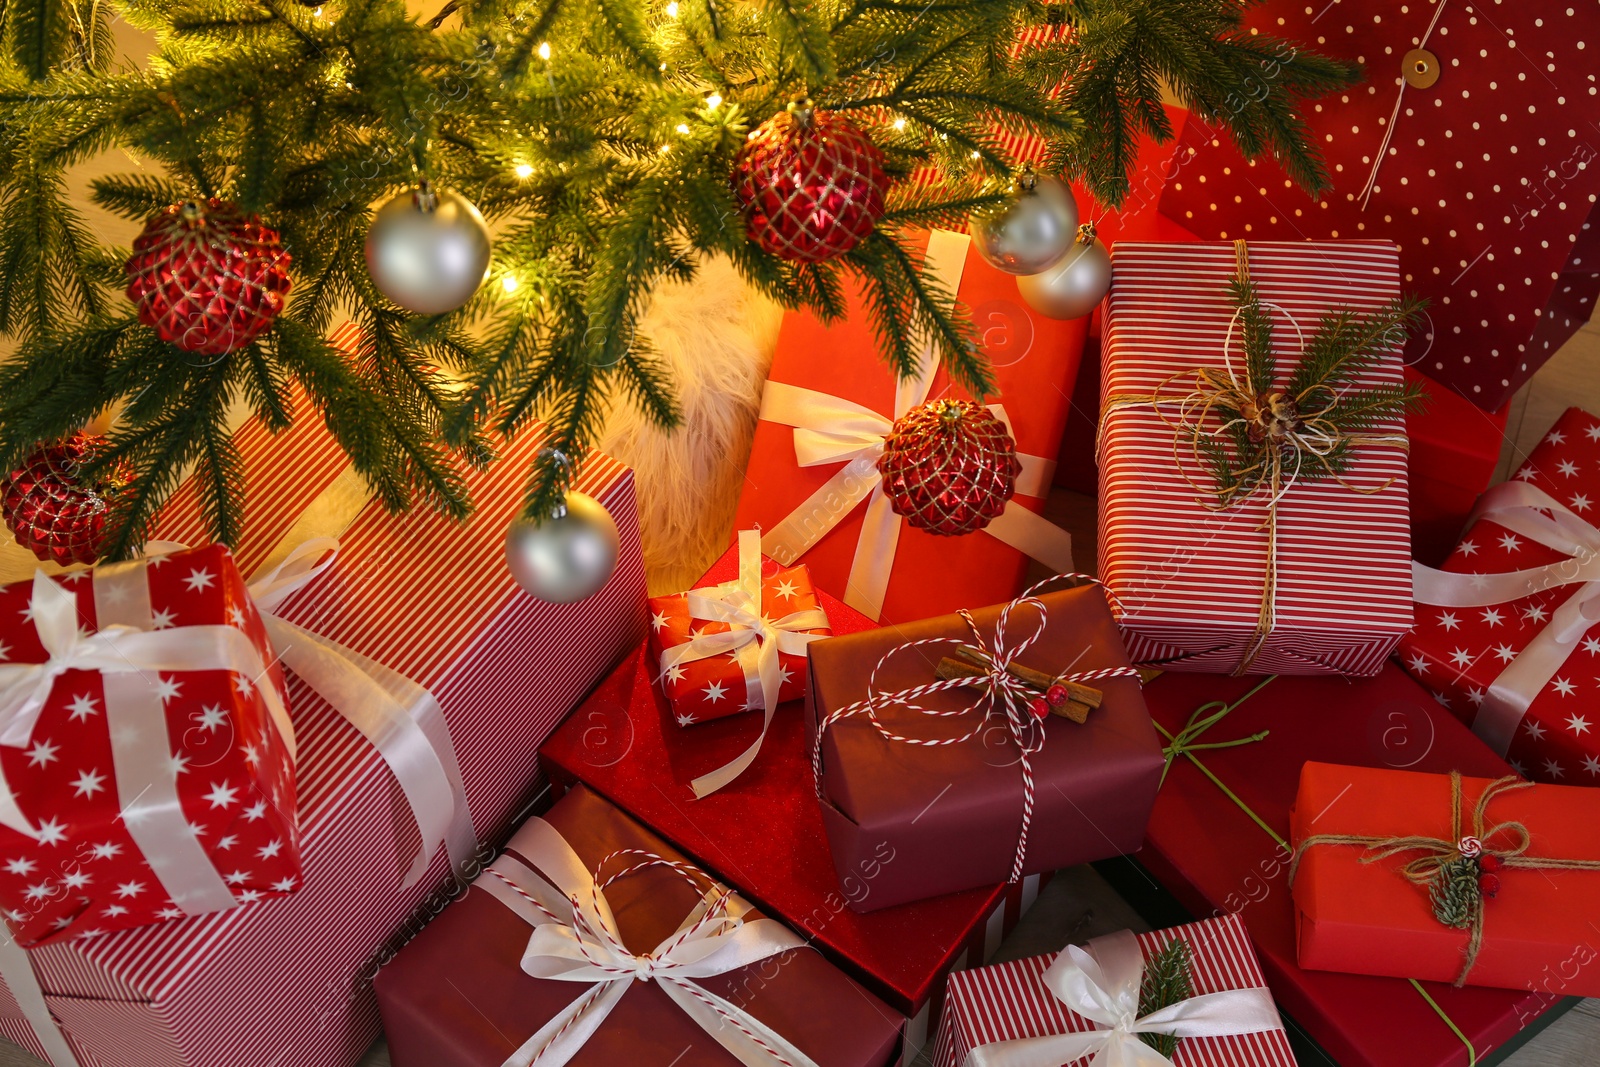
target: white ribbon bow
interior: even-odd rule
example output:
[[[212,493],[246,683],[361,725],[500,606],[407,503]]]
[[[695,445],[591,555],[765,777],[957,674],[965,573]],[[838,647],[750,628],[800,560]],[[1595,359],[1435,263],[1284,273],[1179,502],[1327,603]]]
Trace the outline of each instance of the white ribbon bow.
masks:
[[[1089,1067],[1173,1067],[1173,1061],[1139,1039],[1140,1034],[1170,1034],[1180,1038],[1233,1036],[1278,1030],[1283,1027],[1269,991],[1260,987],[1229,990],[1189,998],[1141,1017],[1137,1014],[1145,959],[1134,935],[1125,930],[1092,940],[1084,947],[1067,946],[1041,977],[1046,988],[1073,1012],[1097,1024],[1092,1031],[992,1042],[970,1050],[963,1067],[1056,1067],[1090,1055]]]
[[[1491,683],[1472,723],[1473,731],[1503,757],[1530,706],[1578,646],[1579,641],[1600,619],[1600,530],[1532,484],[1515,480],[1492,488],[1481,497],[1466,525],[1485,517],[1537,543],[1565,554],[1570,558],[1544,566],[1497,574],[1466,574],[1446,572],[1414,563],[1414,597],[1418,603],[1446,607],[1483,607],[1504,604],[1526,596],[1569,585],[1582,586],[1553,612],[1551,619]]]
[[[844,464],[837,473],[762,538],[763,551],[783,565],[791,565],[866,499],[867,507],[846,587],[845,602],[876,621],[880,618],[903,520],[892,509],[876,465],[894,420],[850,400],[770,380],[763,391],[760,419],[793,427],[797,462],[803,467]],[[983,531],[1061,572],[1073,570],[1070,535],[1012,500]],[[970,237],[948,231],[933,230],[923,269],[953,293],[958,290]],[[926,400],[939,362],[932,339],[925,342],[917,376],[897,382],[894,409],[895,420]],[[1054,466],[1053,460],[1019,453],[1022,470],[1016,481],[1016,493],[1035,497],[1047,494]],[[989,409],[1009,427],[1005,411],[996,404]]]
[[[825,635],[802,632],[829,626],[826,614],[819,608],[796,611],[772,621],[763,613],[760,531],[748,530],[738,533],[740,570],[738,580],[707,589],[693,590],[686,595],[691,618],[727,623],[730,631],[702,634],[687,642],[662,649],[658,682],[675,666],[724,654],[734,654],[744,673],[748,708],[753,708],[758,693],[764,715],[761,733],[745,751],[727,764],[690,782],[697,799],[713,793],[737,778],[754,760],[762,745],[777,706],[781,683],[779,654],[806,656],[809,643]]]
[[[655,982],[678,1007],[746,1067],[818,1067],[787,1039],[738,1006],[706,990],[693,980],[724,974],[806,945],[802,939],[772,919],[745,919],[749,906],[729,889],[712,884],[675,932],[649,953],[637,955],[627,951],[603,889],[614,880],[650,866],[668,866],[693,882],[698,871],[637,849],[619,853],[637,861],[601,885],[557,831],[541,819],[531,820],[518,831],[509,848],[476,883],[534,928],[522,959],[522,970],[536,978],[576,982],[591,986],[523,1043],[501,1067],[564,1067],[578,1052],[637,981]],[[532,867],[522,863],[513,852],[526,857]]]

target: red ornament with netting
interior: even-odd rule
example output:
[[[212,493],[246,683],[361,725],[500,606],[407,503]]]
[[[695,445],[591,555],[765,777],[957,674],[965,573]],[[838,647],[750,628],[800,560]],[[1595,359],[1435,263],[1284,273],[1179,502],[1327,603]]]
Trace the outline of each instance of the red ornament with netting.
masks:
[[[895,422],[876,465],[883,477],[883,487],[894,511],[905,517],[912,526],[940,535],[961,535],[981,530],[1002,512],[1013,495],[1021,467],[1013,440],[1003,423],[984,406],[970,401],[944,399],[916,406]]]
[[[156,330],[161,338],[185,350],[202,355],[224,355],[243,347],[268,329],[283,307],[291,283],[287,271],[292,256],[280,246],[278,233],[228,202],[212,198],[202,202],[189,200],[164,209],[147,222],[124,269],[129,281],[127,296],[136,304],[140,321]]]
[[[79,477],[82,466],[104,442],[104,437],[79,433],[62,442],[40,448],[0,482],[0,513],[19,544],[33,552],[39,559],[65,565],[74,563],[93,564],[98,558],[108,514],[115,497],[132,479],[132,470],[120,464],[94,482]]]
[[[768,119],[753,131],[735,159],[732,188],[745,216],[748,236],[763,250],[791,261],[818,262],[846,253],[870,233],[884,211],[888,182],[879,148],[847,118],[798,103]]]

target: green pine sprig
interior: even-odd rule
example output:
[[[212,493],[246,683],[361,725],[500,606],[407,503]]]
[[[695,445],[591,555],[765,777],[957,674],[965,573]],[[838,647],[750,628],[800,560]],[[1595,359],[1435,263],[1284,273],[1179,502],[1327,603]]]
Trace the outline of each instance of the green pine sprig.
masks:
[[[1466,929],[1472,926],[1482,907],[1482,895],[1478,882],[1480,870],[1475,857],[1460,857],[1440,867],[1429,887],[1431,906],[1436,919],[1444,925],[1459,929]]]
[[[1181,937],[1176,937],[1147,958],[1141,983],[1138,1015],[1142,1017],[1190,998],[1192,994],[1192,949],[1188,941]],[[1176,1035],[1168,1033],[1140,1033],[1138,1038],[1169,1060],[1176,1052],[1179,1040]]]

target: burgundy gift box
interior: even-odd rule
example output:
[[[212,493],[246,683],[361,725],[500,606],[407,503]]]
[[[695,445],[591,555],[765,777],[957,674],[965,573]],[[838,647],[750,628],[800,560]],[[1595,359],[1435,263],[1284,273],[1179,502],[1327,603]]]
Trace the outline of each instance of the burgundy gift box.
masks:
[[[1135,850],[1140,846],[1162,763],[1161,752],[1134,676],[1094,681],[1105,697],[1081,724],[1053,714],[1040,721],[1034,750],[1025,757],[998,713],[964,743],[929,745],[889,739],[862,713],[835,720],[821,733],[822,813],[836,868],[843,880],[889,849],[896,858],[878,869],[871,894],[850,905],[863,912],[1008,879],[1012,874],[1026,826],[1022,874],[1047,871]],[[946,615],[813,643],[808,718],[813,734],[834,713],[867,697],[870,677],[879,693],[895,693],[934,681],[936,664],[954,645],[926,645],[884,656],[910,642],[934,639],[972,640],[962,615]],[[1041,633],[1015,662],[1050,675],[1130,666],[1118,631],[1098,585],[1040,594],[1046,614]],[[949,740],[972,732],[978,711],[951,717],[932,717],[893,701],[877,713],[887,731],[922,740]],[[979,697],[973,689],[948,689],[920,698],[920,706],[947,711],[974,707]],[[1021,603],[1008,622],[1006,644],[1016,648],[1038,625],[1037,609]],[[1003,605],[970,612],[984,643],[992,643]],[[1031,774],[1035,787],[1031,819],[1025,823],[1026,781]]]
[[[588,871],[602,870],[601,887],[626,951],[636,957],[663,945],[702,899],[696,886],[669,867],[642,866],[613,878],[628,865],[641,862],[639,851],[682,863],[682,855],[587,788],[578,785],[545,814],[516,832],[504,856],[379,972],[374,982],[394,1067],[498,1067],[551,1020],[596,987],[585,982],[533,977],[522,968],[534,928],[508,904],[507,892],[537,892],[524,878],[561,879],[530,859],[546,826],[559,834]],[[719,974],[686,982],[742,1009],[820,1065],[831,1067],[880,1067],[893,1061],[899,1046],[900,1017],[809,948],[801,947]],[[575,1067],[612,1067],[624,1063],[737,1067],[739,1061],[668,995],[662,978],[633,980],[568,1063]],[[760,913],[746,910],[740,918],[747,932]],[[518,882],[526,890],[506,889],[506,882]]]

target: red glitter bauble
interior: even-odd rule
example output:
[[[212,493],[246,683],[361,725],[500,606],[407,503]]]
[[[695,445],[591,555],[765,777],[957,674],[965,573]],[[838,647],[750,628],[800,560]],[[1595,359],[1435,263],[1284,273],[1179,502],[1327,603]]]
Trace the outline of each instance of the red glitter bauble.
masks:
[[[890,505],[913,526],[941,535],[962,535],[982,529],[1001,513],[1015,491],[1015,479],[1021,469],[1013,441],[1004,424],[981,405],[969,401],[941,400],[915,407],[894,423],[877,464]]]
[[[822,110],[794,107],[771,117],[753,131],[735,159],[732,188],[745,216],[748,236],[765,251],[792,261],[817,262],[843,254],[868,235],[883,213],[888,180],[882,168],[883,156],[870,139],[845,118]]]
[[[132,470],[121,464],[92,484],[78,477],[82,465],[101,445],[105,438],[80,433],[58,444],[43,447],[28,457],[21,468],[11,471],[0,484],[0,513],[19,544],[33,552],[40,559],[60,564],[95,563],[100,551],[105,526],[113,497],[132,480]]]
[[[156,330],[161,338],[189,352],[221,356],[243,347],[264,332],[283,308],[291,283],[287,271],[292,256],[280,246],[278,234],[230,203],[213,198],[204,202],[186,201],[163,209],[146,224],[124,269],[129,281],[127,296],[136,304],[140,321]]]

